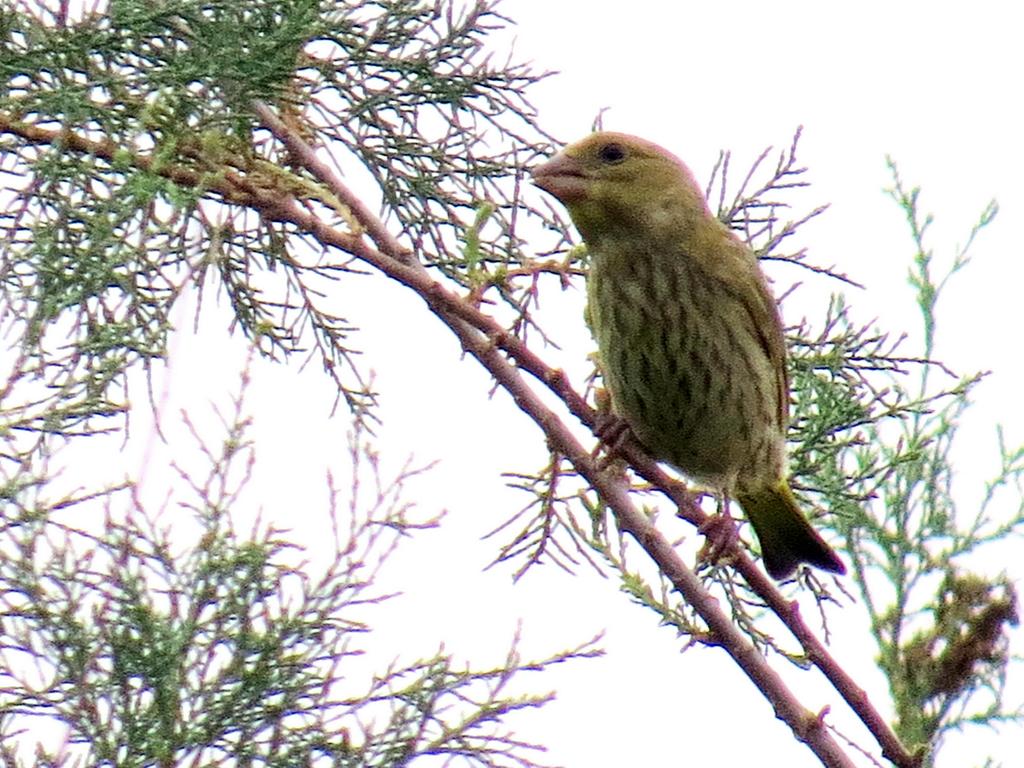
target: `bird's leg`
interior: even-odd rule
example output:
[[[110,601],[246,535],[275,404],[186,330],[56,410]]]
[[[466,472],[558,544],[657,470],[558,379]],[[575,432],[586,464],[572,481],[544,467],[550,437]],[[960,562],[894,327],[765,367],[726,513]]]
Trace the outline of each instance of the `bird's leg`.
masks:
[[[629,425],[626,420],[613,411],[612,402],[610,394],[606,389],[598,387],[595,391],[595,399],[596,409],[595,422],[593,430],[599,441],[592,454],[595,458],[602,450],[606,453],[599,465],[600,469],[604,470],[615,460],[622,449],[632,439],[632,433]]]
[[[611,412],[598,412],[596,419],[594,430],[595,435],[600,439],[592,454],[595,458],[602,450],[606,453],[598,466],[602,470],[618,458],[621,450],[632,438],[632,433],[628,423],[621,417]]]
[[[603,446],[610,452],[620,449],[630,436],[630,428],[625,419],[611,412],[597,414],[594,432],[599,438]]]
[[[697,530],[706,537],[705,542],[698,554],[698,561],[706,561],[714,564],[736,547],[739,537],[737,528],[729,510],[730,498],[727,491],[716,495],[717,501],[716,513],[710,516]]]

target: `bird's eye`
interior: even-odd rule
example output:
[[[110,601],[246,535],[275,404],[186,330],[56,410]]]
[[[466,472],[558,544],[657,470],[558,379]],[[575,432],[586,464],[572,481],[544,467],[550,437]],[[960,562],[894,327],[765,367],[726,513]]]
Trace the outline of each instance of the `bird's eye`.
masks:
[[[609,143],[604,145],[599,149],[598,154],[599,158],[606,163],[615,164],[624,160],[626,154],[624,149],[619,143]]]

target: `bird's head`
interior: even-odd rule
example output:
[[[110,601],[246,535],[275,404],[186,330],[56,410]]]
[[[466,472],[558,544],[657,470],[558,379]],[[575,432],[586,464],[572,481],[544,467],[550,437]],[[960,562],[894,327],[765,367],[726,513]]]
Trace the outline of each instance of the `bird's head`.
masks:
[[[702,193],[689,170],[678,158],[654,143],[627,134],[598,131],[567,147],[553,158],[532,170],[533,182],[564,204],[585,241],[592,244],[604,237],[630,233],[639,227],[650,233],[691,224],[696,219],[710,216]]]

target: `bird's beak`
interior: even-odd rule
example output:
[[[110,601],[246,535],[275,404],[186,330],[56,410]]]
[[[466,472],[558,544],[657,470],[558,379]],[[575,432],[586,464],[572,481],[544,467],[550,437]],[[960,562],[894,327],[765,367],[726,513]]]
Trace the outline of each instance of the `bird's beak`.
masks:
[[[583,168],[579,161],[563,153],[560,153],[551,159],[535,168],[531,172],[532,179],[535,185],[552,195],[563,203],[568,203],[579,200],[586,196],[588,181]]]

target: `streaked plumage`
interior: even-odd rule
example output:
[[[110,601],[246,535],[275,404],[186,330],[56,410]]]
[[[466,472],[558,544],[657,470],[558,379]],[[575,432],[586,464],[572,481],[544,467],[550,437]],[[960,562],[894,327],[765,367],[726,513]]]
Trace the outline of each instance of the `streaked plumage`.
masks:
[[[735,497],[754,526],[769,573],[778,579],[790,575],[801,561],[841,574],[844,565],[802,515],[785,479],[785,433],[788,415],[788,391],[782,323],[754,253],[710,213],[702,193],[684,164],[658,145],[629,135],[601,131],[579,141],[533,171],[534,182],[565,204],[592,256],[588,281],[588,320],[598,345],[603,376],[615,411],[650,453],[699,481]]]

